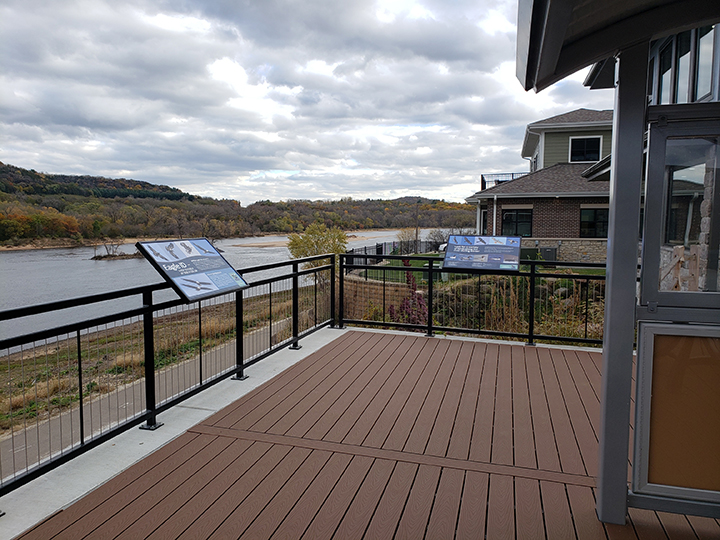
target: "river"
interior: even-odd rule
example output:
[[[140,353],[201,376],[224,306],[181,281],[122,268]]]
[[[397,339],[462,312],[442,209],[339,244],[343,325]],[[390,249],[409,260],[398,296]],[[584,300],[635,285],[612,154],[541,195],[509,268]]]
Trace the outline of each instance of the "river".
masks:
[[[0,311],[152,284],[161,283],[162,278],[145,259],[104,260],[94,261],[95,249],[91,247],[78,248],[25,250],[0,252]],[[224,239],[215,243],[229,263],[242,274],[244,268],[288,260],[290,256],[288,248],[281,244],[287,241],[287,236],[267,236],[235,239]],[[349,232],[348,248],[355,248],[373,245],[377,242],[390,242],[397,239],[397,230]],[[32,317],[22,321],[0,322],[0,339],[48,326],[47,320],[40,317]],[[77,320],[83,315],[82,308],[63,313],[63,323]],[[121,246],[121,251],[129,253],[134,252],[134,245]],[[126,307],[116,300],[112,306],[113,312]],[[105,249],[101,246],[96,253],[101,254]],[[132,305],[128,304],[126,308],[136,307],[136,300]],[[423,238],[430,229],[421,231]]]

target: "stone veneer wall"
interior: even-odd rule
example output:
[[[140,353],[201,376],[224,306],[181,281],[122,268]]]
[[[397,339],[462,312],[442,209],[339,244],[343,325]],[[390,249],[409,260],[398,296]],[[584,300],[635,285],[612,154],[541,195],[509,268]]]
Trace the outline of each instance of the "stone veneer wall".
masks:
[[[523,238],[521,243],[523,248],[536,248],[548,247],[557,249],[557,260],[567,262],[588,262],[605,263],[607,258],[607,239],[581,238]]]

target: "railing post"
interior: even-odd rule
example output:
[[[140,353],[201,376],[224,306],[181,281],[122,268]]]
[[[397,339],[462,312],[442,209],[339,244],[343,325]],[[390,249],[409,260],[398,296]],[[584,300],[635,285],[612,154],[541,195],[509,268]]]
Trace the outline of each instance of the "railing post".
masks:
[[[337,254],[332,254],[331,257],[330,282],[330,299],[331,321],[331,328],[333,328],[337,325],[336,318],[336,305],[335,301],[336,281],[336,272]],[[342,273],[339,274],[342,276]]]
[[[202,323],[202,316],[201,309],[202,299],[198,303],[198,330],[199,334],[198,338],[199,354],[199,381],[202,386],[203,380],[203,349],[202,344],[203,340]]]
[[[535,345],[534,340],[535,305],[535,291],[536,269],[536,261],[530,261],[529,306],[529,322],[528,345]]]
[[[292,280],[292,343],[288,349],[297,350],[301,348],[299,344],[299,284],[298,273],[299,267],[297,262],[293,262],[292,267],[293,271]]]
[[[432,338],[433,334],[433,286],[433,259],[430,257],[428,267],[428,296],[427,307],[428,311],[427,330],[427,336]]]
[[[146,404],[148,418],[146,424],[140,426],[141,429],[154,430],[164,425],[156,421],[155,371],[154,360],[155,353],[154,348],[154,333],[152,299],[152,291],[145,291],[143,294],[143,304],[144,308],[143,319],[144,356],[145,374]]]
[[[235,292],[236,302],[236,374],[231,378],[234,380],[244,380],[248,378],[248,376],[244,374],[244,318],[243,291],[240,290]]]
[[[345,257],[340,253],[339,274],[339,298],[338,321],[338,327],[342,329],[343,328],[344,304],[344,278],[345,274],[344,267]]]
[[[82,368],[81,345],[80,329],[76,332],[77,354],[78,370],[79,400],[80,436],[80,445],[84,444],[84,396],[83,387]]]
[[[584,325],[585,327],[584,332],[584,336],[587,340],[588,334],[588,330],[589,308],[589,278],[586,278],[584,282],[585,288],[585,321]],[[582,291],[583,282],[581,282],[581,289]]]

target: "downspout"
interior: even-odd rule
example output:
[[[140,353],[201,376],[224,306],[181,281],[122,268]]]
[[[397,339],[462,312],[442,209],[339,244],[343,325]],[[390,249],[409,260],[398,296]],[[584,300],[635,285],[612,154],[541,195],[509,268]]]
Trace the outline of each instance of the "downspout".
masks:
[[[476,235],[480,235],[481,233],[481,210],[480,201],[478,198],[477,202],[476,213]]]

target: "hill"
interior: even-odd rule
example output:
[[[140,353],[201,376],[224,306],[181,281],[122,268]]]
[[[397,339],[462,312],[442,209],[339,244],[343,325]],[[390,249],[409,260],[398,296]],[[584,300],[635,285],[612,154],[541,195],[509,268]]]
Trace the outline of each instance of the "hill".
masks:
[[[6,245],[21,245],[43,238],[68,238],[78,243],[103,238],[142,237],[182,237],[203,236],[211,238],[241,237],[264,233],[282,233],[301,232],[311,223],[320,222],[346,230],[413,227],[417,224],[425,228],[471,228],[474,223],[474,208],[470,205],[416,197],[408,197],[392,200],[354,200],[346,197],[338,201],[319,201],[297,200],[276,202],[261,201],[243,208],[238,201],[196,196],[171,187],[136,180],[40,173],[0,163],[0,241]]]

